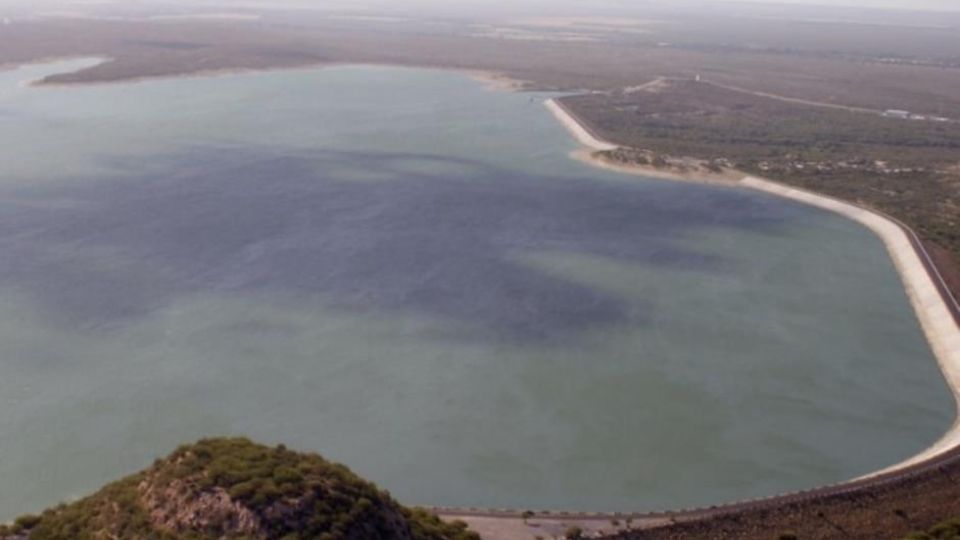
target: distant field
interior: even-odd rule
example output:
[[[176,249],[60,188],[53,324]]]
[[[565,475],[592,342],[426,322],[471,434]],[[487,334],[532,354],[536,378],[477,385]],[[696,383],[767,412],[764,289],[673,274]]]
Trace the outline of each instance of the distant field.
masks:
[[[792,97],[881,109],[896,108],[960,118],[960,69],[914,65],[908,62],[944,62],[943,55],[900,58],[891,65],[882,56],[868,57],[858,52],[828,52],[800,47],[810,39],[799,32],[796,43],[757,36],[759,46],[749,46],[749,40],[731,41],[731,35],[749,27],[768,27],[768,23],[733,19],[723,22],[731,26],[707,32],[706,22],[695,18],[692,23],[662,22],[646,27],[626,27],[628,34],[597,22],[588,25],[557,28],[518,25],[493,27],[517,30],[522,37],[534,32],[539,39],[510,39],[511,33],[479,38],[487,25],[438,26],[419,21],[402,24],[335,20],[305,14],[295,23],[278,15],[264,21],[220,20],[111,21],[58,18],[18,21],[3,27],[0,33],[0,63],[20,62],[54,56],[98,55],[116,58],[116,62],[74,75],[55,77],[57,83],[111,81],[147,76],[155,77],[221,69],[259,69],[321,64],[327,62],[365,62],[495,70],[530,82],[533,87],[564,90],[609,90],[641,84],[659,76],[692,77],[699,74],[719,82]],[[889,43],[889,28],[880,28],[872,43]],[[587,32],[591,41],[567,41],[563,35]],[[949,40],[937,45],[937,50],[960,50]],[[559,33],[557,40],[540,39],[551,31]],[[845,26],[835,33],[842,34],[849,29]]]

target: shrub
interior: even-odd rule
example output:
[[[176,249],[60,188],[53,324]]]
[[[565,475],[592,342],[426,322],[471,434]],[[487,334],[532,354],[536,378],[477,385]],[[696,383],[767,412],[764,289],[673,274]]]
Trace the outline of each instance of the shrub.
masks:
[[[33,529],[40,521],[42,517],[35,515],[25,515],[16,519],[14,523],[14,530],[21,531]]]

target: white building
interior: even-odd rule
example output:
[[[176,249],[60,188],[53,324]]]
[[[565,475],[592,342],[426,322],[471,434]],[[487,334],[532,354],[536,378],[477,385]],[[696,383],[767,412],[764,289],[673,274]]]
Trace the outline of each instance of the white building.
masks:
[[[906,119],[910,119],[910,112],[903,110],[896,110],[890,109],[892,110],[887,110],[882,114],[886,117],[893,118]]]

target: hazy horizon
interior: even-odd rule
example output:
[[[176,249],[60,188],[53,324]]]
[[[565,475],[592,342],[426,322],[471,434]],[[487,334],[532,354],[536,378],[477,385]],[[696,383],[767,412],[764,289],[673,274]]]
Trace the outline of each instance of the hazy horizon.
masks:
[[[448,11],[461,8],[480,9],[487,11],[513,11],[541,7],[582,9],[621,9],[625,11],[639,11],[646,7],[728,6],[732,9],[743,4],[762,6],[818,7],[828,10],[848,8],[889,9],[913,11],[933,11],[960,12],[960,4],[951,0],[919,0],[908,2],[901,0],[842,0],[835,2],[824,0],[683,0],[679,2],[670,2],[662,0],[633,1],[623,0],[602,0],[586,4],[580,0],[458,0],[365,0],[343,1],[291,0],[270,1],[250,0],[201,0],[195,1],[173,0],[0,0],[0,8],[14,8],[56,6],[67,6],[79,8],[115,5],[127,7],[172,6],[275,9],[294,8],[311,8],[327,10],[360,10],[383,9],[395,10],[402,6],[411,9],[437,9]]]

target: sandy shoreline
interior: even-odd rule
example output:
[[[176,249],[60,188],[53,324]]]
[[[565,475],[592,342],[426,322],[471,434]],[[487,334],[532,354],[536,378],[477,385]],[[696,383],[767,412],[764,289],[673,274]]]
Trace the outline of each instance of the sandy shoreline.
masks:
[[[903,225],[884,215],[850,203],[765,179],[749,176],[737,178],[718,175],[677,174],[646,167],[613,164],[592,155],[593,151],[611,150],[619,147],[597,137],[574,116],[552,99],[546,105],[575,138],[592,151],[575,152],[574,158],[599,167],[617,172],[675,180],[747,188],[786,198],[811,206],[830,211],[862,224],[881,238],[902,280],[911,303],[947,383],[955,399],[958,413],[960,413],[960,328],[952,313],[957,307],[953,298],[941,293],[942,279],[931,264],[932,271],[928,271],[927,263],[933,263],[919,243],[915,244],[910,240],[915,234]],[[960,416],[958,416],[950,430],[939,440],[926,450],[901,462],[862,477],[866,478],[898,471],[941,456],[960,447]]]
[[[947,300],[941,293],[936,282],[942,278],[928,271],[924,259],[930,260],[929,255],[918,250],[910,238],[913,233],[900,224],[887,217],[867,209],[835,199],[756,177],[744,177],[739,185],[780,196],[839,214],[865,226],[881,238],[899,273],[918,319],[960,410],[960,330],[953,316]],[[922,452],[904,461],[882,470],[865,476],[869,477],[903,469],[942,455],[960,446],[960,417],[958,417],[949,431],[936,443]]]
[[[599,151],[616,150],[618,146],[603,140],[596,136],[555,99],[550,99],[546,101],[546,106],[557,119],[571,134],[579,143],[593,151]]]
[[[492,91],[502,91],[515,92],[522,91],[526,86],[526,81],[514,79],[501,73],[490,71],[461,71],[469,76],[474,80],[484,85],[485,88]]]
[[[728,172],[722,173],[710,173],[706,171],[697,171],[691,170],[682,172],[669,168],[658,168],[651,165],[627,165],[596,157],[593,150],[582,149],[571,152],[570,156],[574,159],[592,166],[619,173],[652,178],[699,184],[736,186],[741,177]]]

